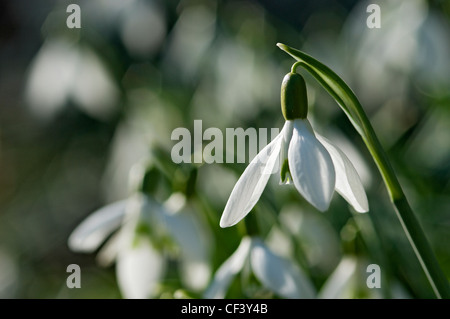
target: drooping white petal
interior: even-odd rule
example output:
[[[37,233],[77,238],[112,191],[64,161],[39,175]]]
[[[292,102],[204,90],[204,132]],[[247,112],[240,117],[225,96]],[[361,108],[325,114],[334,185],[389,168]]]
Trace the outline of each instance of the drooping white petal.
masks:
[[[302,270],[289,261],[278,256],[273,253],[266,247],[262,241],[254,238],[251,250],[251,267],[256,277],[268,288],[280,296],[286,298],[314,298],[315,294],[315,289],[309,280],[302,271]]]
[[[318,297],[321,299],[343,299],[350,298],[355,285],[355,274],[357,267],[357,262],[355,258],[349,257],[344,257],[336,268],[323,285],[319,293]]]
[[[114,263],[120,251],[129,247],[131,239],[134,235],[136,227],[141,217],[141,212],[143,205],[145,202],[145,196],[140,196],[143,194],[135,194],[135,196],[130,197],[126,205],[126,212],[120,227],[106,242],[97,253],[96,260],[100,266],[106,267]]]
[[[208,232],[195,213],[189,206],[184,195],[180,193],[173,193],[162,205],[150,198],[146,196],[143,207],[143,218],[155,232],[162,236],[168,236],[174,241],[180,268],[179,268],[183,282],[189,289],[198,290],[205,288],[210,278],[211,273],[210,262],[210,257],[211,239]]]
[[[75,65],[75,76],[72,82],[70,96],[75,102],[78,107],[92,117],[102,120],[106,120],[111,118],[117,110],[117,103],[119,95],[118,89],[115,84],[107,67],[104,65],[103,60],[98,57],[96,53],[87,47],[81,47],[79,50],[78,59]]]
[[[288,155],[289,166],[294,185],[303,197],[320,211],[324,211],[328,209],[335,186],[335,172],[332,160],[328,152],[316,138],[308,121],[299,119],[294,121],[294,132],[289,146]]]
[[[220,221],[220,227],[226,227],[233,226],[246,216],[254,206],[259,199],[271,175],[278,160],[283,132],[276,136],[274,140],[261,150],[250,163],[241,176],[234,187],[226,205]]]
[[[146,197],[144,194],[136,193],[132,197],[128,198],[125,210],[125,214],[121,226],[116,233],[113,234],[97,253],[96,260],[99,265],[105,267],[110,266],[117,258],[120,251],[128,249],[131,241],[134,236],[136,227],[143,216],[142,212],[144,211],[146,201]]]
[[[120,226],[124,217],[128,200],[123,200],[118,202],[108,205],[98,210],[90,215],[73,231],[68,240],[68,244],[70,249],[77,252],[85,252],[89,253],[95,251],[106,238],[109,235]]]
[[[331,144],[331,142],[325,138],[319,135],[316,136],[319,140],[328,151],[332,159],[336,173],[336,189],[354,208],[358,212],[368,212],[368,202],[366,194],[358,173],[346,155],[337,147]]]
[[[372,183],[373,178],[372,173],[368,165],[363,156],[352,141],[347,138],[341,131],[331,128],[327,128],[323,136],[327,136],[327,138],[331,143],[331,144],[336,146],[345,154],[357,171],[362,183],[365,188],[369,187]]]
[[[164,223],[170,236],[174,239],[180,249],[180,265],[181,277],[183,281],[190,289],[199,290],[204,288],[207,284],[210,278],[211,273],[210,264],[210,249],[211,238],[205,229],[206,225],[202,224],[195,213],[192,211],[188,205],[184,206],[168,205],[173,203],[174,196],[180,197],[180,194],[173,194],[164,205]],[[175,212],[165,208],[175,208]]]
[[[185,286],[195,291],[199,291],[205,288],[209,282],[209,280],[211,277],[211,269],[209,261],[207,260],[194,257],[185,254],[181,260],[180,267],[181,278]]]
[[[164,202],[163,206],[168,214],[175,214],[179,212],[186,206],[186,198],[184,194],[178,192],[171,194],[171,196]]]
[[[244,265],[247,260],[250,250],[252,240],[248,237],[244,237],[241,242],[238,248],[220,267],[216,272],[214,277],[209,287],[204,294],[204,298],[211,299],[221,299],[225,297],[228,288],[232,280],[236,275],[237,273],[241,271]]]
[[[121,249],[117,258],[116,273],[119,286],[124,298],[131,299],[140,299],[149,298],[154,295],[156,287],[164,274],[165,270],[165,260],[158,251],[154,249],[147,236],[141,236],[132,240],[127,249]]]
[[[25,95],[27,103],[30,107],[32,112],[43,119],[51,119],[65,104],[66,100],[70,94],[71,88],[76,77],[76,67],[79,56],[79,47],[59,37],[59,40],[46,40],[32,62],[29,75],[27,81]]]
[[[116,233],[112,235],[110,239],[106,242],[98,252],[96,256],[96,261],[99,265],[103,267],[107,267],[111,265],[115,262],[117,256],[120,250],[121,244],[120,242],[123,237],[121,233],[122,229],[119,229]]]

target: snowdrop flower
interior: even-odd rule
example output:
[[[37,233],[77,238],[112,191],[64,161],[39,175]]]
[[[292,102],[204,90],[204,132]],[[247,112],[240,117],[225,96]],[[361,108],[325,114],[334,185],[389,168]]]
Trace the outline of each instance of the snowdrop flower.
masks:
[[[291,72],[284,77],[281,89],[281,104],[283,115],[286,121],[282,131],[264,148],[258,153],[245,170],[232,191],[220,221],[220,227],[228,227],[237,223],[249,213],[259,199],[272,173],[280,171],[282,183],[293,183],[298,191],[306,200],[320,211],[324,211],[328,209],[334,190],[341,194],[358,212],[368,212],[368,202],[365,192],[358,174],[348,158],[341,150],[332,144],[325,138],[315,133],[306,117],[308,109],[305,82],[299,74]]]
[[[193,214],[186,209],[185,196],[176,192],[162,205],[142,194],[136,194],[128,199],[105,206],[87,217],[73,232],[69,238],[68,245],[72,251],[89,253],[94,251],[117,229],[119,230],[111,237],[98,254],[101,263],[106,264],[116,260],[116,273],[119,286],[124,298],[146,298],[154,296],[158,293],[158,286],[164,277],[169,256],[174,255],[179,262],[182,282],[189,288],[195,290],[202,290],[207,284],[210,277],[209,250],[210,246],[207,234]]]
[[[27,104],[35,115],[44,120],[53,119],[66,104],[68,100],[74,101],[76,106],[89,115],[100,120],[108,120],[118,111],[119,90],[114,82],[110,72],[95,53],[90,48],[77,45],[67,40],[55,38],[45,42],[32,62],[27,80],[25,94]]]
[[[229,287],[235,276],[240,272],[242,275],[249,274],[244,271],[247,267],[250,267],[254,275],[262,284],[266,288],[277,294],[278,296],[286,298],[314,298],[315,294],[315,289],[301,269],[287,259],[282,258],[271,252],[259,237],[246,237],[243,238],[238,248],[229,259],[226,260],[217,271],[209,287],[203,297],[214,299],[224,298]]]

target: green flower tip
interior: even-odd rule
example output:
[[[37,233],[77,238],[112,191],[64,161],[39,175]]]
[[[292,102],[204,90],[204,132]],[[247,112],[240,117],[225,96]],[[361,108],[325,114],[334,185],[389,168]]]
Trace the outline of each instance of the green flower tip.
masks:
[[[282,165],[280,173],[281,181],[283,183],[287,182],[287,177],[288,172],[290,174],[288,159],[285,159],[285,160]]]
[[[306,86],[305,82],[303,78],[300,74],[289,72],[284,78],[282,82],[281,89],[281,107],[283,115],[286,120],[304,119],[307,117],[308,107],[307,97]]]

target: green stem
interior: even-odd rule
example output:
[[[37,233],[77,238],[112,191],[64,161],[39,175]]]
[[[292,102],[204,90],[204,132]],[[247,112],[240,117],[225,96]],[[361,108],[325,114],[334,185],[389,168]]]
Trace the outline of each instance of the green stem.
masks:
[[[444,298],[446,299],[450,299],[450,291],[447,278],[441,269],[425,235],[408,202],[405,196],[400,199],[393,200],[393,203],[396,209],[397,216],[414,251],[438,299]]]
[[[428,241],[422,229],[409,204],[388,158],[379,141],[367,116],[358,100],[353,92],[342,79],[326,66],[308,55],[300,51],[287,46],[283,44],[276,44],[283,50],[296,59],[297,61],[291,69],[295,71],[298,66],[301,66],[314,76],[336,101],[346,114],[355,128],[362,137],[378,168],[385,183],[399,220],[408,239],[412,247],[437,298],[450,298],[450,289],[447,278],[440,267]]]

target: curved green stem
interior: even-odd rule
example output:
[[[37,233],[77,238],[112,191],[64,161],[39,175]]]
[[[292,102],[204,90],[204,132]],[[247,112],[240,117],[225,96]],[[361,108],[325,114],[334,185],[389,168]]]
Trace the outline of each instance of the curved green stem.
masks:
[[[295,63],[294,63],[291,68],[291,73],[296,73],[297,71],[298,66],[299,66],[303,63],[299,61]]]
[[[353,92],[341,78],[325,65],[306,54],[300,51],[279,43],[276,45],[298,61],[293,65],[292,70],[296,70],[297,66],[301,66],[309,72],[328,92],[336,101],[346,114],[364,141],[378,168],[385,183],[399,220],[410,243],[418,259],[433,290],[438,298],[450,298],[450,289],[448,281],[440,267],[428,241],[422,229],[409,204],[388,158],[379,141],[367,116],[357,98]]]

